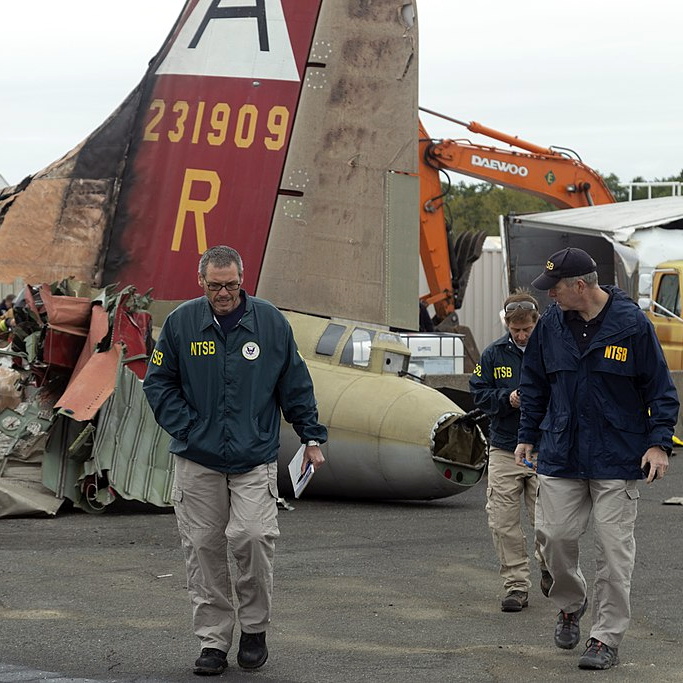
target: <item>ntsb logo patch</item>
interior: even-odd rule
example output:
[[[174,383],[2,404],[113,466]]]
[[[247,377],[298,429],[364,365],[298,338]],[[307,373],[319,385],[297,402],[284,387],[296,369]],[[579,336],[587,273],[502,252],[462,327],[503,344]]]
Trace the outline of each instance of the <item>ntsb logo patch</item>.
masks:
[[[256,342],[248,342],[243,345],[242,350],[242,354],[244,358],[251,361],[255,360],[259,357],[260,353],[260,348]]]
[[[626,362],[628,355],[628,348],[614,345],[610,345],[605,347],[604,356],[605,358],[622,362]]]

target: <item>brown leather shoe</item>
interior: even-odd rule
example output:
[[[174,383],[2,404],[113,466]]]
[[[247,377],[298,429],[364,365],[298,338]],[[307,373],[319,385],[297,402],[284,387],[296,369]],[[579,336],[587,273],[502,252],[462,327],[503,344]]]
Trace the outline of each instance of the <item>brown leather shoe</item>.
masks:
[[[523,608],[528,606],[528,594],[525,592],[517,590],[513,590],[505,596],[501,603],[501,610],[504,612],[520,612]]]

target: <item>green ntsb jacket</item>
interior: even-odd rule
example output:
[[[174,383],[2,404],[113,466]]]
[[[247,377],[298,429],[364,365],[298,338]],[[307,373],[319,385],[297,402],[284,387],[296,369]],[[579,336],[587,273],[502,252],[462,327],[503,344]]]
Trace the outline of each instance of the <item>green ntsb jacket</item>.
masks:
[[[299,353],[288,321],[271,303],[242,293],[246,301],[246,310],[238,325],[225,336],[216,320],[207,298],[203,296],[183,303],[167,317],[150,360],[143,387],[158,424],[172,436],[170,451],[214,470],[239,473],[276,460],[279,445],[280,411],[293,426],[302,441],[313,439],[324,442],[328,431],[319,422],[312,381],[307,366]]]

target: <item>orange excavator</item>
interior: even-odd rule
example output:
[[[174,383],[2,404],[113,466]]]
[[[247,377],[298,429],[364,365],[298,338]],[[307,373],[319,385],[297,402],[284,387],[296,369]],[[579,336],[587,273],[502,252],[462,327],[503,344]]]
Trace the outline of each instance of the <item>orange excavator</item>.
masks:
[[[443,331],[460,331],[456,312],[461,306],[471,267],[481,254],[485,233],[473,231],[460,232],[455,239],[444,210],[440,171],[450,170],[541,197],[560,208],[572,208],[616,202],[615,198],[599,174],[581,162],[577,154],[565,148],[545,148],[484,126],[476,122],[466,123],[421,107],[420,110],[440,117],[465,127],[472,133],[484,135],[524,151],[509,150],[474,144],[467,140],[432,140],[420,121],[419,130],[420,217],[420,253],[429,290],[421,299],[424,306],[434,305],[436,328]]]

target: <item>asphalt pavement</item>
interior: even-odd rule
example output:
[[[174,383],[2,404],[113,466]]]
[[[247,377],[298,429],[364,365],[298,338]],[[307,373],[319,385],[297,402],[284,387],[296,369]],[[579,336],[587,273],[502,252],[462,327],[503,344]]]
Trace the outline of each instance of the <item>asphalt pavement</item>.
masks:
[[[499,681],[683,681],[681,586],[683,575],[683,507],[662,502],[683,495],[683,455],[673,456],[668,476],[652,485],[642,484],[637,527],[638,550],[632,590],[632,623],[620,650],[620,666],[605,672],[581,671],[576,665],[583,646],[571,651],[558,650],[552,643],[556,609],[540,592],[537,566],[529,606],[520,613],[500,612],[501,586],[484,510],[485,480],[469,491],[447,499],[418,503],[381,503],[302,499],[293,503],[295,510],[279,512],[281,534],[276,553],[274,616],[268,636],[270,659],[258,672],[243,672],[236,664],[236,644],[228,654],[229,668],[220,676],[207,680],[292,683]],[[200,646],[192,635],[182,556],[173,512],[118,500],[102,516],[64,509],[55,517],[0,519],[0,683],[37,680],[169,683],[204,680],[191,673]],[[581,562],[590,584],[594,573],[592,535],[585,536]],[[589,614],[582,621],[582,639],[588,635]]]

